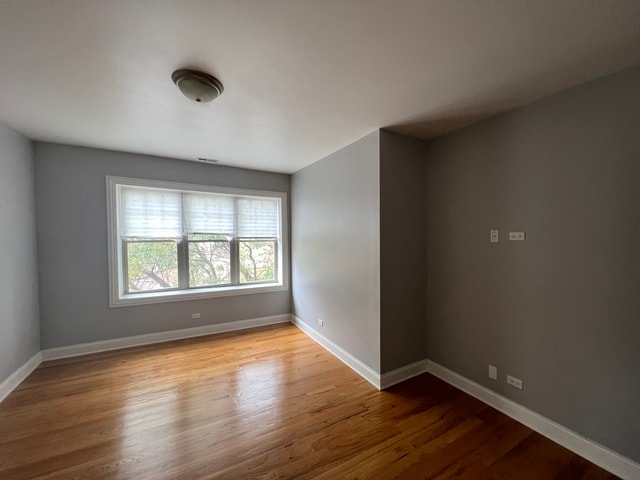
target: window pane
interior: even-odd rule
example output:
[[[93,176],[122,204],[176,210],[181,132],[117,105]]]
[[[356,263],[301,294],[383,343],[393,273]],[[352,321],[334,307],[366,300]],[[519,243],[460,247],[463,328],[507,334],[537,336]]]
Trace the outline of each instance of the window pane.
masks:
[[[182,227],[181,196],[180,192],[170,191],[162,189],[153,189],[123,186],[121,190],[120,202],[120,234],[125,237],[156,238],[160,239],[171,238],[179,238],[182,234]]]
[[[231,235],[234,233],[235,213],[235,199],[231,196],[200,192],[183,193],[184,226],[186,233],[212,232]]]
[[[275,199],[244,197],[237,198],[237,224],[236,231],[237,236],[246,238],[253,237],[279,237],[279,209],[280,201]]]
[[[239,251],[240,283],[244,283],[276,280],[276,241],[252,240],[239,240]]]
[[[189,282],[191,287],[199,287],[223,284],[228,284],[231,282],[230,271],[230,243],[226,241],[190,241],[188,245],[189,249]]]
[[[177,242],[173,241],[161,241],[137,242],[126,242],[128,284],[126,289],[130,292],[159,290],[173,288],[177,288],[179,284],[178,275]]]

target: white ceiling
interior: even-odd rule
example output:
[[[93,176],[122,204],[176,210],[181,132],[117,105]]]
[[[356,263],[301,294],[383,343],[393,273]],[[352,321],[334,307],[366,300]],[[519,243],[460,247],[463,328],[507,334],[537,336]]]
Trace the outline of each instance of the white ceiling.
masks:
[[[512,107],[640,62],[640,0],[236,0],[214,1],[176,0],[0,0],[0,119],[34,139],[191,159],[202,156],[219,159],[222,164],[292,173],[382,126],[428,138]],[[183,67],[201,68],[223,80],[225,93],[211,104],[196,105],[183,98],[170,79],[171,71]]]

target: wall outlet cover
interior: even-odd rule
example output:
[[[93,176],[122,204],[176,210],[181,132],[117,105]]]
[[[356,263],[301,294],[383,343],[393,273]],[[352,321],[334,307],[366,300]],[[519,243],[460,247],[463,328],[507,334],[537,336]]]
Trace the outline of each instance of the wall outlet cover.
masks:
[[[507,378],[507,383],[512,386],[521,390],[523,389],[523,382],[522,380],[512,376],[508,375]]]
[[[491,365],[489,365],[488,368],[488,375],[490,379],[497,380],[497,369],[495,366]]]

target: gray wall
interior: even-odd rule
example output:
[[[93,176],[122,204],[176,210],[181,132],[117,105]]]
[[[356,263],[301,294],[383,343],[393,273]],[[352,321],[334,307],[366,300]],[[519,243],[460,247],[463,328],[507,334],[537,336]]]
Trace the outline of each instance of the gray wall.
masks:
[[[38,292],[36,248],[34,191],[32,147],[30,141],[4,124],[0,123],[0,249],[0,348],[0,383],[40,350],[38,310]]]
[[[377,131],[292,175],[292,285],[294,314],[303,321],[376,371],[380,371],[380,356],[379,195],[379,132]],[[318,327],[317,319],[325,320],[325,327]]]
[[[289,192],[290,176],[148,156],[53,144],[35,143],[36,193],[42,348],[47,348],[134,335],[290,313],[290,295],[289,291],[147,305],[108,308],[108,279],[105,175],[111,175],[221,186]],[[201,312],[201,319],[191,319],[192,312]]]
[[[431,142],[428,165],[428,355],[437,362],[635,460],[640,461],[640,109],[640,68],[634,68],[584,85]],[[523,392],[506,385],[505,374],[515,375],[526,382]],[[490,245],[487,234],[492,226],[501,229],[501,244]],[[508,242],[505,235],[510,231],[526,231],[526,242]],[[497,383],[487,378],[487,363],[497,365],[501,379]]]
[[[426,298],[425,293],[427,286],[426,257],[426,152],[428,142],[383,130],[380,133],[380,232],[381,346],[381,374],[426,358]]]

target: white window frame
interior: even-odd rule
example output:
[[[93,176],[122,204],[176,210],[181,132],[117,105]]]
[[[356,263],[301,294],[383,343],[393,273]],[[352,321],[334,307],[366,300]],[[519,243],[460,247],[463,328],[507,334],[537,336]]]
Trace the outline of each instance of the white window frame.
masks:
[[[288,209],[287,193],[222,187],[112,176],[106,176],[108,244],[109,285],[109,307],[151,304],[231,296],[285,291],[289,289]],[[280,199],[280,239],[277,252],[278,264],[277,282],[192,289],[148,292],[129,294],[125,293],[123,284],[123,257],[119,231],[119,211],[118,186],[148,187],[187,191],[276,198]]]

